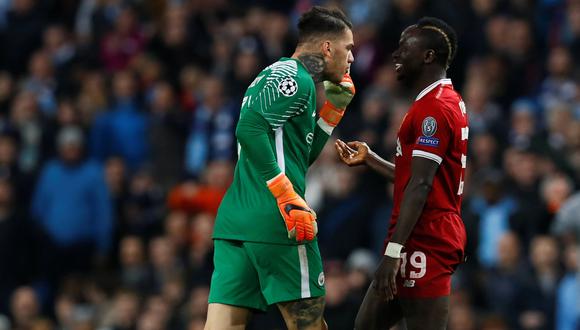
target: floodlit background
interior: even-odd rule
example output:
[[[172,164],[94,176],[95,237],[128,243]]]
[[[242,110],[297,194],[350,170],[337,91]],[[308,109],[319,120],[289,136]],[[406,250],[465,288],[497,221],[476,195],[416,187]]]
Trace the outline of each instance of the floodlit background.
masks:
[[[448,74],[466,102],[470,118],[470,149],[463,215],[469,237],[469,259],[454,276],[449,329],[578,329],[577,248],[580,237],[580,0],[346,0],[342,1],[282,0],[0,0],[0,329],[142,330],[203,328],[212,266],[212,226],[219,202],[229,184],[236,159],[235,127],[244,90],[262,68],[283,56],[290,56],[295,46],[297,17],[313,4],[328,4],[343,7],[355,25],[355,62],[351,70],[358,92],[334,138],[365,141],[381,156],[392,160],[397,129],[412,97],[398,87],[390,58],[402,30],[426,14],[442,18],[452,25],[459,35],[459,52]],[[309,173],[307,198],[319,218],[319,241],[325,264],[327,292],[326,318],[332,330],[352,329],[354,318],[379,256],[392,206],[390,183],[363,168],[351,169],[339,163],[331,142]],[[275,309],[254,318],[250,329],[283,329],[282,319]]]

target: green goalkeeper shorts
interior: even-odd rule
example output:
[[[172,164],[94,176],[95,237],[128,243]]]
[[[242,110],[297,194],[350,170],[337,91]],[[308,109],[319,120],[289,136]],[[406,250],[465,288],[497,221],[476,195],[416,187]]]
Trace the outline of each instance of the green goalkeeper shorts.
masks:
[[[276,303],[314,297],[325,296],[323,266],[317,242],[312,242],[300,245],[283,245],[215,239],[214,244],[214,271],[212,277],[209,298],[209,303],[219,303],[261,310],[266,310],[268,306]]]

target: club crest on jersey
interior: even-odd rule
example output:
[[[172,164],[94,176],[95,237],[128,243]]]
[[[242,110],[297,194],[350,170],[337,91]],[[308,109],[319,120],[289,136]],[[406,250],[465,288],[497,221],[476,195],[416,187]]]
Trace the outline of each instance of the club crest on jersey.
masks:
[[[290,77],[286,77],[279,83],[278,87],[278,91],[283,95],[287,97],[289,97],[295,95],[298,89],[298,85],[296,81],[292,78]]]
[[[422,130],[423,136],[427,137],[431,137],[436,133],[437,129],[437,123],[434,117],[427,117],[423,120],[422,125]]]

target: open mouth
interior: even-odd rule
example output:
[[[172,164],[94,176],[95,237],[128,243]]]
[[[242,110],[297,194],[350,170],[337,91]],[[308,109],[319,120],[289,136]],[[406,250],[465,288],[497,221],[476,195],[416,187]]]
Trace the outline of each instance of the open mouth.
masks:
[[[396,63],[395,66],[395,70],[398,74],[401,70],[403,65],[399,63]]]

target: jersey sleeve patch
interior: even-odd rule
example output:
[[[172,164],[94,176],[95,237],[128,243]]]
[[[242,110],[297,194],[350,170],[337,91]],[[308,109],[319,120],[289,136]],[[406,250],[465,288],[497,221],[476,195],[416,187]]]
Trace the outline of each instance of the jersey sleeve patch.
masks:
[[[431,147],[439,147],[439,142],[440,142],[438,138],[432,137],[420,136],[417,140],[417,144],[419,145]]]
[[[437,148],[440,142],[439,138],[433,137],[437,131],[437,120],[433,117],[430,116],[425,118],[422,122],[421,127],[422,131],[422,135],[417,138],[416,143],[418,145]]]
[[[291,77],[286,77],[280,81],[278,85],[278,90],[283,96],[290,97],[296,94],[298,90],[298,85],[295,79]]]
[[[281,74],[285,72],[278,72],[266,78],[267,80],[264,86],[255,96],[255,106],[270,125],[273,131],[284,125],[286,121],[293,117],[302,114],[308,108],[309,100],[306,87],[299,91],[298,83],[300,78]]]
[[[424,119],[422,123],[422,132],[424,137],[431,137],[436,134],[437,128],[437,123],[436,119],[430,116]]]

